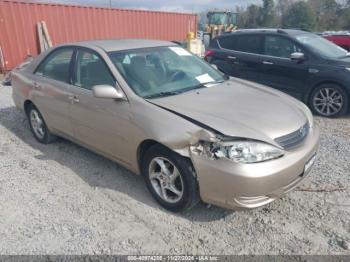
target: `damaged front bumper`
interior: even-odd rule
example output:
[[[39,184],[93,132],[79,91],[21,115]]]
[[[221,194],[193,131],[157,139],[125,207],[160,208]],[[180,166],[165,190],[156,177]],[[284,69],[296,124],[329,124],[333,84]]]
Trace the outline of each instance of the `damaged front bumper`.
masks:
[[[191,150],[191,158],[196,172],[199,185],[201,198],[204,202],[217,205],[226,208],[234,209],[241,208],[256,208],[267,204],[279,198],[293,189],[307,176],[315,160],[319,138],[319,130],[315,125],[310,131],[304,142],[296,148],[285,152],[283,157],[265,162],[248,164],[238,163],[222,158],[214,160],[200,154],[194,150]]]

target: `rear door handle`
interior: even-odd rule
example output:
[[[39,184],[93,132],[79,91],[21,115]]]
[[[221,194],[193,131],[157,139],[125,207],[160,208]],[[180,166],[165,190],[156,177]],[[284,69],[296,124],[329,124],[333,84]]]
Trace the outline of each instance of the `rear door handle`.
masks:
[[[263,61],[262,63],[265,65],[272,65],[275,63],[268,61]]]
[[[238,58],[233,56],[228,56],[229,59],[236,60]]]
[[[69,100],[71,101],[71,104],[79,103],[79,98],[77,96],[73,95],[74,96],[69,96]]]

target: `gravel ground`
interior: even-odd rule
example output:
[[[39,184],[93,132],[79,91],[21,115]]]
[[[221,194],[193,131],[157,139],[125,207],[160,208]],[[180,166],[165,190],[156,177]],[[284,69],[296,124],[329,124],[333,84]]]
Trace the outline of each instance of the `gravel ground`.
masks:
[[[180,254],[350,254],[350,116],[340,119],[316,119],[317,124],[321,127],[321,147],[318,160],[311,174],[297,190],[263,208],[249,211],[232,211],[200,204],[195,209],[183,214],[172,214],[159,207],[153,200],[144,185],[142,178],[134,175],[120,166],[68,141],[62,140],[47,146],[37,143],[31,134],[23,113],[15,109],[11,96],[11,87],[0,87],[0,254]]]

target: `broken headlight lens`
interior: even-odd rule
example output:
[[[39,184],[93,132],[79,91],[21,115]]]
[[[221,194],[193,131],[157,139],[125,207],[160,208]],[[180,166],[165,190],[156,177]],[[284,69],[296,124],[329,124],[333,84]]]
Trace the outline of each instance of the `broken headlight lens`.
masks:
[[[278,158],[284,155],[284,151],[276,147],[263,142],[255,141],[244,140],[240,141],[237,141],[225,143],[206,143],[204,146],[204,151],[209,157],[213,159],[226,158],[239,163],[256,163],[274,159]]]

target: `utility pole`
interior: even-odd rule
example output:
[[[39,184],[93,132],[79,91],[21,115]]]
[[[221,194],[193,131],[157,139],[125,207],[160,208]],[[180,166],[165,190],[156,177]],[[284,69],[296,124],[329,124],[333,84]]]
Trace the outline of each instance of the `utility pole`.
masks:
[[[109,7],[112,8],[112,0],[109,0]]]

